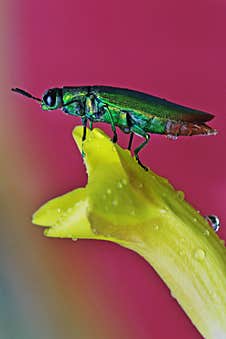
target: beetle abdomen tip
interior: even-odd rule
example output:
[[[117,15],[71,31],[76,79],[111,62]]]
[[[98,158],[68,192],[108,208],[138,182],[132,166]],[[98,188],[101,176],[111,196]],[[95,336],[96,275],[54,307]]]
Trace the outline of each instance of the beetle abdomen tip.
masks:
[[[207,125],[203,123],[196,123],[186,122],[180,121],[182,122],[173,121],[169,120],[166,125],[165,135],[178,136],[183,136],[202,135],[214,135],[218,134],[217,130],[212,128]]]

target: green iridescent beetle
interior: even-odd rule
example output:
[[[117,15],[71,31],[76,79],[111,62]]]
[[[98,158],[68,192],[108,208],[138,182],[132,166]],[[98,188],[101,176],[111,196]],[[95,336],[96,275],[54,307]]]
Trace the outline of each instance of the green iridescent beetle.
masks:
[[[218,132],[204,123],[212,119],[214,115],[179,105],[157,97],[140,92],[132,90],[107,86],[83,86],[81,87],[73,87],[53,88],[46,91],[41,99],[37,98],[25,91],[17,88],[11,89],[14,91],[40,102],[43,110],[54,110],[60,108],[66,113],[75,116],[81,117],[84,128],[83,137],[83,142],[86,137],[86,129],[87,123],[89,120],[91,130],[94,122],[104,122],[110,124],[113,132],[112,142],[117,142],[117,138],[116,125],[125,133],[130,133],[128,149],[131,149],[134,134],[146,138],[134,151],[135,156],[139,164],[146,169],[139,160],[138,154],[151,138],[149,133],[162,134],[174,138],[181,136],[204,135],[214,135]]]

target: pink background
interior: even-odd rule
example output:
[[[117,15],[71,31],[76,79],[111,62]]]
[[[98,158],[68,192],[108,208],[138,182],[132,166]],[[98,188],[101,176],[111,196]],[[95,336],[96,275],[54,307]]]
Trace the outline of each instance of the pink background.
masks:
[[[37,104],[10,92],[10,87],[21,87],[39,96],[48,88],[57,86],[101,84],[131,88],[169,99],[178,103],[214,113],[216,117],[210,124],[219,130],[219,136],[187,138],[171,141],[161,136],[153,136],[151,144],[142,151],[142,161],[162,176],[166,176],[177,188],[185,191],[186,199],[205,215],[213,213],[220,217],[222,224],[219,236],[226,239],[225,219],[226,159],[225,155],[226,61],[225,31],[226,27],[226,0],[185,0],[96,1],[66,0],[62,1],[44,0],[10,0],[0,4],[2,46],[1,51],[1,113],[0,142],[2,183],[1,188],[1,220],[0,255],[1,277],[0,334],[1,338],[37,339],[41,338],[116,339],[152,339],[174,338],[193,339],[201,337],[153,270],[143,259],[132,252],[110,243],[80,240],[75,243],[69,240],[48,239],[43,237],[41,229],[31,224],[31,215],[44,201],[86,184],[86,177],[80,154],[71,137],[71,131],[80,120],[63,115],[60,111],[43,113]],[[119,144],[126,145],[128,137],[119,132]],[[107,126],[101,126],[106,132],[111,131]]]

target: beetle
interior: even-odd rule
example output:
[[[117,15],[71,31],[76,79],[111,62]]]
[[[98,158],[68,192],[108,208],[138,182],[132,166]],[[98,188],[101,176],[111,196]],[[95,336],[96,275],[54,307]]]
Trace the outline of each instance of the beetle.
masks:
[[[68,114],[81,117],[82,123],[84,127],[82,140],[86,140],[86,130],[87,122],[89,121],[91,130],[94,122],[104,122],[110,124],[113,132],[112,142],[117,142],[117,135],[116,126],[120,128],[124,133],[130,134],[128,149],[131,150],[132,143],[134,134],[143,137],[145,139],[134,151],[135,156],[139,164],[145,169],[147,169],[141,162],[139,158],[139,153],[150,140],[150,134],[162,134],[174,138],[181,136],[204,135],[214,135],[218,132],[204,123],[214,118],[214,115],[202,111],[179,105],[161,98],[133,90],[108,86],[83,86],[79,87],[72,87],[52,88],[47,90],[43,95],[42,99],[38,98],[23,90],[18,88],[12,88],[13,91],[40,102],[43,110],[52,110],[61,109]]]

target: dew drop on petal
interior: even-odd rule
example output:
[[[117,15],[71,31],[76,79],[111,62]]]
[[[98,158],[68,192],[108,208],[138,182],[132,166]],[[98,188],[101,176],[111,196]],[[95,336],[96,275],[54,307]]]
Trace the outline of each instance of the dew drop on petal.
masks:
[[[207,215],[209,216],[205,216],[205,218],[209,223],[215,232],[217,232],[219,230],[220,226],[220,222],[219,218],[215,215]]]
[[[115,146],[113,144],[112,149],[113,150],[111,151],[116,152]]]
[[[118,204],[118,201],[116,199],[112,201],[112,205],[115,206],[119,205]]]
[[[179,254],[180,256],[184,256],[185,254],[185,253],[183,249],[181,249],[180,251],[179,249]]]
[[[209,230],[207,229],[205,229],[203,233],[205,236],[209,236]]]
[[[121,182],[119,181],[117,184],[117,186],[118,188],[122,188],[123,186]]]
[[[61,211],[61,209],[59,208],[57,208],[57,212],[60,213]]]
[[[177,195],[178,199],[183,200],[184,200],[184,196],[185,196],[183,191],[177,191]]]
[[[122,180],[122,183],[125,185],[127,185],[127,181],[124,177]]]
[[[206,255],[204,251],[205,250],[203,250],[200,248],[196,250],[194,254],[195,259],[200,260],[198,261],[202,261],[204,260]]]
[[[171,297],[174,299],[176,299],[174,292],[171,290],[170,293]]]
[[[110,194],[112,193],[111,189],[107,189],[107,194],[111,195]]]

